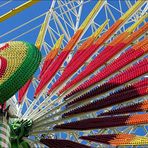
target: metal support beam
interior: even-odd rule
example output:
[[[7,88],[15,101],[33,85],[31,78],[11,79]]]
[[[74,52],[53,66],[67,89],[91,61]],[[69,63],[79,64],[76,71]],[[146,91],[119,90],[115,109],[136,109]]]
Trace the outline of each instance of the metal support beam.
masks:
[[[4,14],[0,16],[0,22],[2,22],[17,14],[26,9],[29,7],[30,7],[40,1],[41,0],[34,0],[36,1],[32,0],[30,1],[29,1],[15,8]]]

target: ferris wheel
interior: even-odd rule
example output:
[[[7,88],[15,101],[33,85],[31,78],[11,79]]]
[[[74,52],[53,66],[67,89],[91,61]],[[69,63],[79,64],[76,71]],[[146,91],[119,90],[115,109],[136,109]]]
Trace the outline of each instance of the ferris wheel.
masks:
[[[0,25],[4,25],[9,20],[13,22],[14,16],[16,20],[22,15],[24,19],[22,23],[12,29],[0,34],[0,38],[3,43],[0,46],[0,95],[1,111],[0,115],[1,128],[0,145],[3,147],[51,147],[55,148],[78,147],[99,147],[99,148],[120,146],[125,147],[148,146],[148,116],[147,112],[148,108],[148,77],[147,73],[148,69],[148,58],[147,60],[148,42],[147,35],[148,25],[147,20],[148,2],[143,0],[129,0],[125,1],[121,0],[75,0],[71,1],[65,0],[54,0],[49,2],[37,0],[33,1],[23,2],[18,6],[0,16]],[[35,11],[32,18],[32,9],[38,10],[40,6],[45,6],[45,3],[49,5],[49,10],[39,13]],[[4,8],[8,5],[16,2],[9,0],[0,3],[0,9]],[[29,15],[29,20],[25,21],[26,9]],[[35,41],[33,44],[27,43]],[[21,40],[28,41],[23,43]],[[35,13],[39,14],[34,17]]]

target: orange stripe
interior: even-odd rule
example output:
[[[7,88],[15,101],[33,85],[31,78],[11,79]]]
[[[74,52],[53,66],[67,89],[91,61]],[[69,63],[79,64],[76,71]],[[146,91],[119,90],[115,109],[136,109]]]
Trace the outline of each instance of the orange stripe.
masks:
[[[148,44],[147,44],[142,47],[142,48],[145,53],[147,53],[148,51]]]
[[[118,43],[122,41],[126,38],[128,38],[126,37],[130,34],[127,32],[125,32],[119,35],[110,43],[109,44],[108,46],[114,46]]]
[[[142,124],[142,122],[140,122],[142,119],[143,123],[144,123],[148,122],[148,114],[135,114],[137,115],[130,116],[125,123],[128,124],[133,123],[137,125],[139,122]]]
[[[63,51],[68,51],[72,50],[72,49],[75,45],[77,41],[81,35],[83,31],[82,29],[78,29],[77,31],[70,40],[66,46]]]
[[[83,41],[83,43],[78,50],[78,51],[83,50],[87,48],[94,42],[95,38],[93,37],[88,38],[84,43]]]
[[[107,32],[103,34],[103,36],[98,39],[95,44],[97,45],[95,46],[99,46],[101,44],[111,36],[116,29],[117,31],[117,29],[123,22],[124,21],[120,19],[118,20],[111,26]]]
[[[125,44],[129,44],[132,40],[135,40],[148,30],[148,23],[146,23],[146,24],[136,31],[134,32],[125,40],[124,41]]]
[[[133,46],[131,47],[136,50],[147,44],[148,44],[148,39],[145,39],[141,41]]]
[[[59,48],[55,48],[55,49],[50,51],[47,56],[46,55],[45,61],[50,59],[54,59],[55,57],[58,53]]]

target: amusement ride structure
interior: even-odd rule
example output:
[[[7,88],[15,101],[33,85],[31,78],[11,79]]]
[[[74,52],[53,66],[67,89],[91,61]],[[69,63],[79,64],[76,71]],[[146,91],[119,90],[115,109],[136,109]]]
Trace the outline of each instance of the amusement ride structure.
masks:
[[[30,16],[30,20],[0,35],[1,42],[0,47],[0,101],[1,105],[0,110],[0,147],[5,148],[27,148],[32,147],[71,148],[92,147],[96,148],[113,147],[144,147],[148,146],[148,67],[148,39],[147,37],[148,25],[147,21],[148,17],[148,1],[144,0],[78,0],[54,0],[45,3],[49,4],[49,10],[33,18]],[[38,5],[42,5],[46,2],[38,0],[29,0],[12,9],[0,16],[0,25],[22,14],[27,10],[31,10],[31,8],[38,9]],[[37,34],[36,41],[32,44],[22,40],[23,36],[28,36],[32,33]],[[4,9],[8,5],[15,2],[12,0],[0,2],[0,9]],[[20,34],[16,33],[24,27],[27,28]],[[44,20],[39,24],[34,23],[39,19]],[[9,39],[10,34],[16,34],[14,38]],[[31,29],[26,26],[32,24],[34,25]]]

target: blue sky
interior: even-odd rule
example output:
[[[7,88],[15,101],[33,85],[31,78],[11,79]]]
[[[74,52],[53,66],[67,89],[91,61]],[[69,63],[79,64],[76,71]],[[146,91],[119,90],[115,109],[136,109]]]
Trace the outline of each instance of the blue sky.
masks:
[[[23,11],[12,17],[1,23],[0,24],[0,43],[5,42],[11,40],[18,35],[40,24],[44,21],[44,16],[39,19],[38,19],[32,23],[29,23],[29,25],[25,25],[25,27],[22,27],[16,31],[13,32],[8,35],[4,36],[2,35],[9,31],[13,29],[38,16],[46,12],[50,8],[51,4],[51,0],[44,0],[34,5]],[[2,6],[7,2],[4,0],[0,2],[0,15],[2,15],[7,12],[20,5],[24,3],[26,1],[22,0],[13,0],[13,2],[6,4],[8,5]],[[36,29],[30,33],[22,36],[23,37],[19,37],[19,40],[22,40],[27,41],[31,43],[35,43],[39,30],[39,28]],[[83,11],[84,12],[81,18],[81,22],[82,22],[97,2],[96,0],[93,0],[93,2],[91,2],[91,6],[89,2],[89,4],[85,4]],[[101,23],[105,20],[103,20],[101,18],[100,23]],[[73,33],[72,31],[71,33]]]
[[[21,25],[26,22],[36,17],[45,12],[50,8],[51,2],[52,1],[42,1],[23,11],[5,21],[1,23],[0,24],[0,36],[5,33],[18,26]],[[16,31],[4,37],[2,37],[0,38],[0,42],[4,42],[10,40],[15,37],[15,36],[20,34],[24,32],[29,29],[30,29],[34,26],[38,25],[42,23],[44,19],[44,17],[41,18],[36,21],[27,25]],[[1,15],[7,12],[16,7],[25,2],[25,1],[20,0],[16,0],[2,7],[0,7],[0,15]],[[25,35],[18,39],[28,41],[34,43],[38,34],[39,30],[40,29],[36,29],[36,30],[29,34]],[[0,4],[0,6],[5,3],[7,2],[5,1],[1,1]],[[37,24],[34,24],[35,23]]]
[[[38,16],[45,12],[50,8],[52,0],[42,0],[42,1],[32,6],[18,14],[1,23],[0,24],[0,43],[8,41],[12,39],[16,36],[42,23],[44,19],[44,17],[42,17],[39,19],[38,19],[32,23],[28,24],[30,25],[25,25],[25,27],[22,27],[16,31],[5,36],[1,36],[5,33],[13,29]],[[21,0],[14,0],[10,3],[6,4],[8,5],[3,6],[7,1],[8,0],[4,0],[0,1],[0,15],[1,15],[9,11],[27,1]],[[39,28],[38,28],[33,31],[32,32],[21,37],[20,36],[19,40],[29,41],[27,42],[35,43],[39,30]],[[81,24],[83,21],[95,5],[97,2],[97,0],[92,0],[91,3],[86,3],[85,6],[82,11],[81,22],[80,20]],[[101,24],[105,21],[105,17],[101,17],[104,15],[104,12],[103,9],[101,13],[100,11],[100,15],[95,19],[97,19],[99,24]],[[112,4],[116,7],[119,7],[117,1],[119,0],[109,0],[110,4]],[[120,17],[116,10],[112,10],[116,19]],[[127,9],[127,6],[123,3],[122,3],[124,9],[123,10],[124,13]],[[90,35],[90,33],[88,29],[86,36]],[[135,1],[136,0],[131,0],[131,3],[134,3]],[[112,22],[114,21],[110,20],[110,24],[114,23]],[[71,33],[73,33],[72,31]]]
[[[3,37],[2,36],[3,34],[24,23],[44,13],[50,8],[51,4],[51,0],[44,0],[40,2],[27,9],[20,13],[1,23],[0,24],[0,43],[8,41],[12,39],[16,36],[24,32],[29,29],[42,23],[44,19],[44,17],[41,18],[36,21],[25,26],[18,30]],[[11,3],[8,4],[8,5],[1,7],[7,0],[2,0],[4,1],[0,1],[0,15],[1,15],[20,5],[21,4],[26,1],[20,0],[15,0]],[[34,31],[19,38],[19,40],[27,41],[31,43],[35,43],[39,30],[39,28],[38,28],[34,30]],[[93,0],[91,4],[90,3],[86,4],[82,12],[82,15],[81,22],[85,19],[89,12],[91,11],[95,4],[96,4],[97,0]],[[102,17],[104,12],[102,11],[98,17],[96,18],[99,23],[100,24],[101,24],[105,21],[105,17]],[[110,3],[118,7],[116,2],[119,0],[110,0]],[[120,15],[114,10],[113,12],[115,16],[116,19],[120,17]],[[124,13],[127,9],[127,6],[123,4],[123,11]],[[87,31],[86,36],[90,35],[90,33],[91,32]],[[33,94],[29,92],[30,96],[33,96]],[[136,2],[134,1],[136,0],[131,0],[132,3]],[[111,19],[110,24],[113,24],[113,22]]]
[[[40,15],[45,12],[50,8],[51,4],[51,0],[42,0],[42,1],[32,6],[18,14],[1,23],[0,24],[0,43],[11,40],[12,39],[16,36],[42,23],[44,19],[44,17],[42,17],[36,21],[33,22],[28,25],[25,25],[25,27],[23,27],[14,32],[9,34],[10,35],[2,36],[2,35],[7,32],[11,30],[16,27],[17,27],[34,18]],[[27,1],[21,0],[13,0],[13,2],[9,3],[6,5],[2,7],[7,1],[8,0],[2,0],[4,1],[0,1],[0,15],[1,15],[9,11]],[[19,40],[29,41],[28,42],[34,43],[38,34],[39,30],[39,27],[32,32],[21,37],[20,36]],[[85,6],[82,11],[81,22],[80,20],[81,24],[88,14],[92,9],[97,2],[97,0],[94,0],[90,3],[86,3]],[[96,18],[98,20],[99,24],[102,24],[105,20],[106,19],[102,17],[102,14],[105,12],[101,11],[103,12]],[[118,3],[115,3],[119,0],[110,0],[109,2],[115,6],[119,7],[118,6]],[[116,18],[116,19],[120,17],[116,11],[114,9],[114,14]],[[124,8],[126,12],[127,7],[126,4],[123,8]],[[111,19],[110,22],[111,25],[113,23]],[[91,33],[88,30],[87,35]],[[134,0],[131,0],[131,2],[134,2]]]

